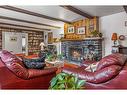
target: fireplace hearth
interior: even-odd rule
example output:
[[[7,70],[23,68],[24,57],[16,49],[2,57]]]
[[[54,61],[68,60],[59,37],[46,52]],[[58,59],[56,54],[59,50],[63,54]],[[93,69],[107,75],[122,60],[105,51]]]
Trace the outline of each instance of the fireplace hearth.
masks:
[[[75,40],[76,41],[63,41],[61,45],[61,51],[64,55],[64,56],[66,59],[67,60],[71,63],[79,64],[81,63],[83,59],[93,60],[97,61],[101,59],[102,57],[102,39],[100,38],[98,39],[87,39],[79,41]]]

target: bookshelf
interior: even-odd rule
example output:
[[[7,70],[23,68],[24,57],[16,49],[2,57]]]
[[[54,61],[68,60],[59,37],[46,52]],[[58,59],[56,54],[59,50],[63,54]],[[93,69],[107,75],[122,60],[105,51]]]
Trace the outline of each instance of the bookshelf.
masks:
[[[44,39],[43,35],[44,37],[43,32],[31,32],[29,33],[28,34],[28,54],[30,55],[34,54],[38,54],[40,50],[40,45],[39,47],[40,43],[41,42],[44,40],[43,37]]]

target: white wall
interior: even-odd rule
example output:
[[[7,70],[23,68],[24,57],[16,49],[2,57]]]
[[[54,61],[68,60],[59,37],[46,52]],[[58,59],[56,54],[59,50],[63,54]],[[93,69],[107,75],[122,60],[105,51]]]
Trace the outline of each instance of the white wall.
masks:
[[[28,39],[27,35],[28,37],[28,35],[24,33],[20,33],[8,32],[2,32],[2,49],[10,51],[13,53],[18,54],[18,53],[22,53],[22,36],[26,36]],[[12,41],[11,42],[10,37],[17,37],[17,41]],[[26,38],[26,40],[27,40],[27,39]],[[26,50],[27,52],[27,49]]]
[[[127,27],[125,27],[125,21],[127,21],[127,16],[126,12],[121,12],[119,13],[107,16],[102,17],[99,19],[100,31],[101,32],[103,33],[104,37],[104,44],[103,44],[105,48],[104,53],[105,51],[105,55],[107,55],[111,54],[111,48],[113,44],[112,40],[111,42],[111,37],[113,32],[117,33],[119,35],[127,35]],[[127,37],[125,40],[120,42],[122,44],[120,45],[127,46]]]

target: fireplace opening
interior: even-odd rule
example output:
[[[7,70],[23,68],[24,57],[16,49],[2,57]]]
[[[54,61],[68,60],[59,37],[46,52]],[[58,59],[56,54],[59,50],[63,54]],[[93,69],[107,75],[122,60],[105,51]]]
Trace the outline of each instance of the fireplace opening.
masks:
[[[70,47],[69,50],[69,59],[70,61],[81,62],[81,60],[83,53],[83,49],[80,47]]]

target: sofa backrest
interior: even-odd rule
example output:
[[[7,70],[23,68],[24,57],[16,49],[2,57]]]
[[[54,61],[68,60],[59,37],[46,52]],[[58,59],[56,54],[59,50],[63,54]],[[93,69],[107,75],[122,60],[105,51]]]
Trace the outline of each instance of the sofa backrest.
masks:
[[[114,54],[112,54],[105,57],[100,60],[97,67],[97,71],[109,66],[113,65],[117,65],[122,66],[124,65],[127,59],[127,55],[116,53]]]
[[[1,60],[0,58],[1,62],[2,62],[6,65],[5,66],[17,76],[24,79],[27,79],[28,75],[28,72],[23,63],[19,58],[9,52],[5,50],[4,50],[0,52],[0,56]]]
[[[9,52],[5,50],[1,51],[0,52],[0,57],[4,63],[11,62],[17,62],[21,64],[23,67],[24,65],[21,59],[19,59],[16,55],[12,54]]]

